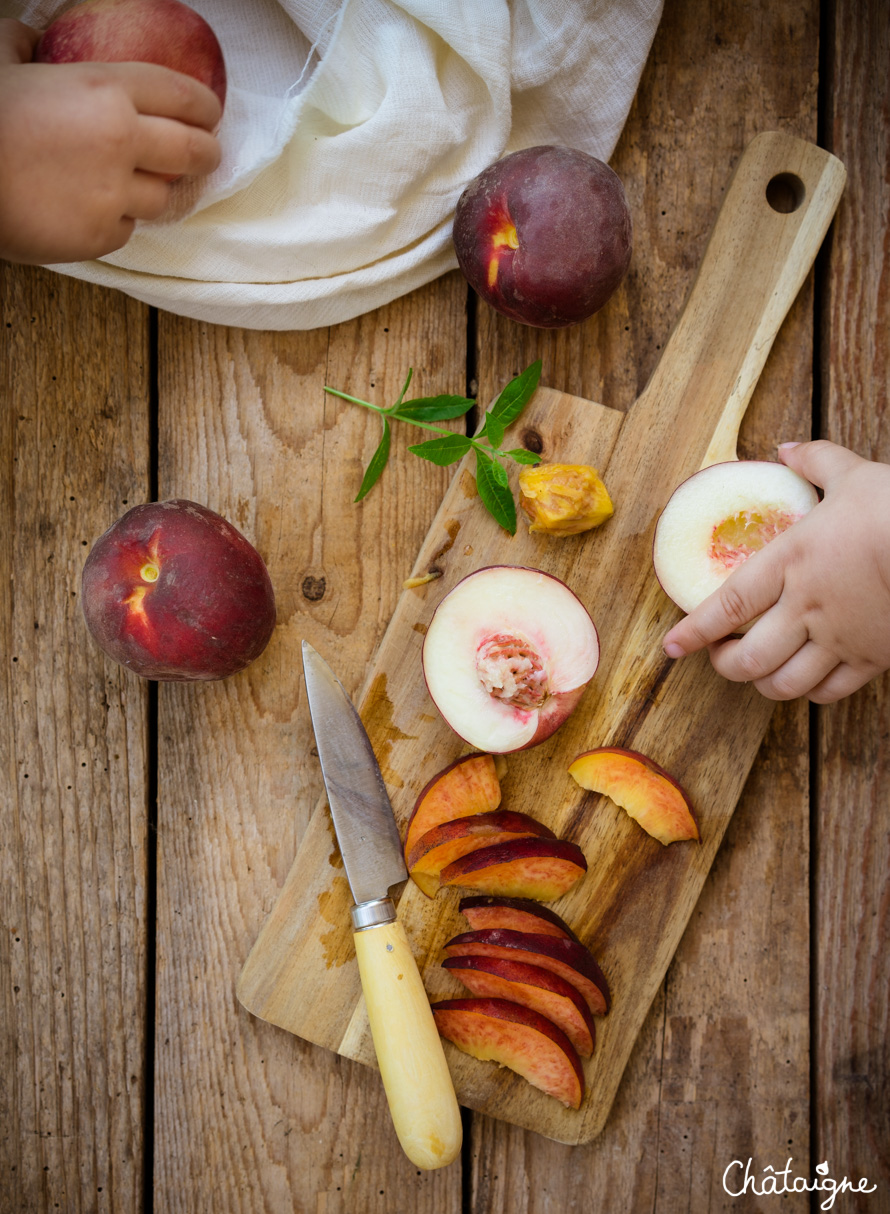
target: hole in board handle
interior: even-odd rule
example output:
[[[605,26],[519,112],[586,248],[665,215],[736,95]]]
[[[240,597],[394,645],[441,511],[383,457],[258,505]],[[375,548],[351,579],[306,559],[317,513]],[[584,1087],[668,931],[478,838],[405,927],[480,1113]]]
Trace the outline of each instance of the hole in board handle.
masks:
[[[802,205],[806,194],[804,183],[796,174],[789,172],[783,172],[776,175],[766,184],[766,199],[772,209],[778,213],[787,214],[794,212]]]

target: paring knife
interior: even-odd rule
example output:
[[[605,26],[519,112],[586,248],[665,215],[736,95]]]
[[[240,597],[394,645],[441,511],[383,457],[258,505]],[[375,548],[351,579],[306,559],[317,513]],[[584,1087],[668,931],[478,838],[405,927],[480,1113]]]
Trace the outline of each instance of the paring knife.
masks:
[[[351,910],[357,961],[379,1068],[396,1132],[405,1153],[418,1168],[435,1169],[453,1162],[463,1141],[460,1113],[442,1045],[423,983],[404,931],[388,893],[391,886],[407,878],[400,837],[384,782],[366,731],[346,691],[317,651],[304,639],[302,653],[309,708],[331,814],[355,907]]]

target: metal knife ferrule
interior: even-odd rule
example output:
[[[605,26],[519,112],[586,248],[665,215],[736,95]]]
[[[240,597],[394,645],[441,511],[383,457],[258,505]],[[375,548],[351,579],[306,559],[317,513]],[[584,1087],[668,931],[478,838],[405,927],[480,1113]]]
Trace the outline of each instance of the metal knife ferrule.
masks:
[[[388,923],[395,921],[396,917],[395,907],[390,897],[385,897],[362,902],[352,907],[351,918],[354,931],[359,932]]]

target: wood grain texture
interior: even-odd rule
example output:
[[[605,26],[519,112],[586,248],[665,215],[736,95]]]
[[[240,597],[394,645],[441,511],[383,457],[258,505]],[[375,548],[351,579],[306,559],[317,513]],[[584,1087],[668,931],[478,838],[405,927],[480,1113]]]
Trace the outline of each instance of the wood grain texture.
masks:
[[[816,1151],[820,1160],[829,1160],[835,1175],[867,1179],[878,1191],[845,1196],[850,1211],[890,1211],[890,963],[886,944],[890,928],[890,678],[886,674],[844,701],[818,709],[819,778],[816,792],[815,913],[817,1021],[815,1055]],[[822,435],[870,458],[890,463],[890,187],[887,174],[890,97],[890,11],[879,0],[858,4],[841,1],[829,26],[826,53],[831,82],[825,143],[846,159],[850,177],[848,193],[840,210],[828,261],[822,349]]]
[[[436,605],[462,576],[490,563],[530,565],[567,580],[598,622],[603,655],[593,688],[554,738],[528,753],[511,756],[505,805],[537,815],[582,846],[591,866],[584,880],[560,901],[561,911],[602,962],[613,989],[613,1010],[598,1031],[598,1048],[587,1066],[588,1091],[579,1115],[563,1109],[514,1076],[483,1067],[454,1050],[448,1054],[461,1102],[566,1142],[588,1141],[602,1129],[632,1045],[690,916],[774,707],[751,688],[729,685],[701,662],[667,664],[658,642],[674,614],[650,566],[654,522],[674,487],[704,463],[734,456],[740,420],[779,326],[815,259],[843,188],[844,173],[837,161],[806,142],[772,132],[752,140],[729,187],[692,292],[649,385],[626,416],[553,392],[538,393],[506,441],[508,449],[532,431],[545,458],[599,466],[619,507],[608,526],[565,544],[521,530],[511,540],[477,507],[469,465],[460,465],[418,559],[418,573],[437,563],[443,576],[420,591],[404,592],[358,703],[403,826],[419,787],[461,747],[429,703],[418,664],[422,634]],[[253,1012],[350,1057],[373,1061],[348,928],[349,895],[344,876],[330,870],[337,856],[323,804],[313,818],[280,900],[241,974],[238,995]],[[576,754],[594,744],[637,748],[663,764],[685,786],[700,817],[703,846],[662,848],[594,797],[582,797],[564,772]],[[428,900],[409,882],[398,906],[433,997],[452,992],[437,965],[442,944],[456,929],[453,899]],[[804,201],[791,213],[778,213],[767,203],[768,183],[790,173],[800,178]]]
[[[322,783],[300,676],[300,643],[304,637],[329,657],[353,691],[377,644],[443,490],[448,473],[406,455],[407,434],[394,435],[392,462],[382,484],[360,507],[353,504],[363,468],[380,439],[377,415],[323,394],[324,384],[375,400],[394,400],[413,361],[417,394],[460,390],[464,381],[465,287],[456,275],[336,330],[276,335],[223,329],[161,317],[160,495],[194,497],[228,516],[254,542],[268,563],[277,597],[278,626],[267,650],[246,672],[217,685],[160,688],[159,771],[157,1107],[155,1187],[157,1209],[188,1214],[204,1210],[300,1211],[372,1209],[382,1191],[409,1194],[417,1211],[460,1209],[460,1164],[421,1177],[398,1148],[378,1076],[309,1047],[247,1015],[234,998],[234,980],[286,873]],[[214,1177],[200,1196],[193,1178]]]
[[[572,1149],[474,1116],[471,1208],[505,1212],[602,1207],[631,1212],[745,1209],[722,1192],[721,1175],[728,1161],[750,1152],[765,1163],[793,1158],[805,1174],[809,1165],[808,740],[806,705],[780,706],[669,973],[641,1031],[605,1131],[592,1144]],[[626,410],[652,373],[700,260],[725,184],[717,170],[734,166],[748,140],[761,129],[778,128],[815,139],[820,5],[812,3],[781,11],[765,4],[702,6],[667,4],[629,120],[612,162],[625,183],[635,217],[635,253],[628,279],[607,310],[574,330],[542,335],[513,326],[482,308],[478,324],[483,394],[506,371],[541,352],[546,381]],[[738,451],[745,457],[773,458],[777,440],[808,437],[811,428],[813,288],[809,280],[780,331],[743,422]],[[803,1197],[783,1198],[792,1209],[808,1209]],[[760,898],[765,873],[775,893]],[[781,794],[770,783],[778,772]],[[614,305],[623,322],[608,314]]]
[[[0,605],[0,633],[3,641],[0,842],[0,1208],[6,1210],[140,1210],[142,1206],[145,1078],[147,768],[145,687],[103,657],[90,641],[80,612],[80,572],[89,544],[131,503],[145,499],[147,480],[147,311],[138,304],[41,271],[0,265],[0,311],[5,321],[0,389],[0,496],[5,577]]]
[[[375,315],[319,334],[239,334],[161,316],[162,493],[189,492],[228,511],[270,558],[283,617],[265,668],[203,698],[163,689],[156,1090],[146,1090],[146,924],[145,691],[90,649],[72,593],[86,544],[147,489],[149,338],[142,306],[36,269],[0,266],[0,543],[7,572],[0,601],[2,803],[0,831],[0,1212],[16,1211],[246,1211],[375,1214],[404,1209],[487,1214],[550,1214],[559,1209],[660,1213],[809,1207],[806,1198],[730,1200],[720,1182],[727,1160],[741,1156],[806,1174],[818,1159],[884,1187],[872,1194],[839,1196],[836,1209],[890,1212],[887,993],[887,678],[818,715],[814,755],[813,937],[809,937],[809,719],[805,704],[779,706],[682,941],[642,1027],[604,1131],[593,1143],[571,1148],[484,1114],[471,1114],[464,1165],[432,1180],[404,1166],[374,1073],[249,1016],[235,1001],[234,977],[283,884],[321,787],[304,705],[292,685],[299,636],[305,631],[357,694],[447,479],[404,453],[411,436],[398,436],[388,477],[360,511],[375,523],[356,534],[351,497],[378,435],[371,419],[318,395],[320,383],[392,397],[412,361],[417,391],[462,388],[466,334],[463,288],[454,275]],[[827,290],[818,319],[823,434],[887,461],[887,7],[883,0],[721,1],[672,0],[666,10],[614,163],[626,184],[636,224],[636,254],[626,283],[604,312],[572,330],[543,334],[478,311],[475,373],[482,400],[540,354],[549,386],[626,411],[647,384],[687,294],[729,177],[750,137],[767,128],[815,139],[818,97],[822,142],[846,163],[850,176],[822,270]],[[814,284],[808,280],[778,336],[747,411],[738,447],[744,456],[771,457],[777,440],[807,437],[812,423]],[[142,1183],[145,1137],[154,1138],[155,1163]],[[814,1157],[810,1155],[810,1043]]]

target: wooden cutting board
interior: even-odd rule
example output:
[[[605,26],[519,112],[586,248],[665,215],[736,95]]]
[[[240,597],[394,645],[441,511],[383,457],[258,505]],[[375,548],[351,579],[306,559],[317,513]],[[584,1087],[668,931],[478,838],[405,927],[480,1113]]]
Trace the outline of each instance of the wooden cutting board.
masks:
[[[459,466],[412,573],[441,575],[422,587],[403,592],[358,701],[403,833],[416,796],[432,775],[468,749],[441,720],[426,692],[419,661],[423,635],[436,605],[462,576],[490,563],[536,566],[567,581],[589,609],[600,634],[601,664],[575,713],[547,743],[508,758],[501,806],[531,813],[583,847],[589,873],[554,906],[597,956],[611,984],[613,1010],[598,1022],[597,1049],[585,1065],[587,1094],[579,1111],[568,1110],[504,1068],[470,1058],[445,1043],[460,1103],[566,1143],[588,1142],[602,1130],[639,1030],[684,931],[758,750],[774,705],[752,688],[716,677],[705,654],[674,664],[664,657],[660,640],[679,614],[654,577],[650,553],[656,519],[675,486],[705,464],[735,458],[739,424],[780,325],[812,265],[842,194],[846,174],[840,161],[806,141],[770,131],[752,141],[736,169],[688,301],[651,380],[627,415],[551,389],[539,389],[504,445],[532,447],[548,461],[592,464],[600,470],[616,506],[612,520],[585,535],[563,539],[528,534],[523,522],[512,539],[495,524],[476,497],[471,465]],[[376,1065],[353,949],[349,915],[351,899],[325,801],[314,812],[285,884],[245,963],[236,990],[251,1013],[343,1056]],[[634,748],[653,758],[683,783],[696,810],[703,842],[661,846],[607,799],[582,791],[566,772],[575,755],[600,744]],[[397,906],[432,999],[467,993],[441,966],[443,942],[469,927],[456,911],[460,892],[448,889],[429,901],[409,880]]]

